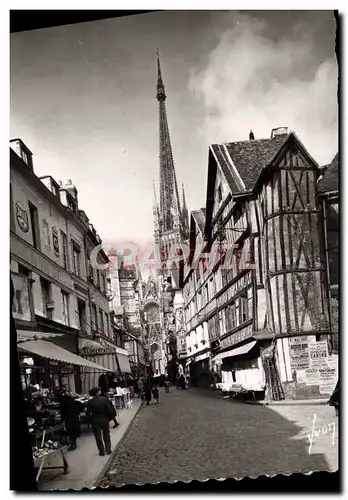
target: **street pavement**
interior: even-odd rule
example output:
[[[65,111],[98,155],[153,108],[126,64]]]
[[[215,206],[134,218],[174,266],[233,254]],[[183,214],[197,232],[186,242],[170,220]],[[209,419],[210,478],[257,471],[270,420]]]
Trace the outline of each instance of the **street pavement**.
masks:
[[[88,431],[85,427],[77,442],[77,449],[69,452],[67,456],[69,466],[68,475],[63,474],[62,471],[52,470],[43,470],[40,479],[38,486],[40,491],[48,491],[53,490],[58,491],[70,489],[80,490],[83,488],[92,488],[95,484],[107,463],[110,458],[108,455],[100,457],[96,445],[94,436],[91,427]],[[113,422],[110,423],[110,429],[112,448],[114,450],[126,432],[139,409],[141,404],[140,400],[135,399],[131,409],[117,410],[118,415],[119,425],[116,429],[113,429]]]
[[[254,477],[261,475],[290,474],[295,472],[334,471],[338,469],[338,420],[330,406],[279,406],[249,405],[229,399],[222,399],[214,392],[191,389],[184,391],[171,388],[169,395],[161,390],[159,405],[143,406],[115,451],[100,481],[99,486],[121,486],[125,484],[138,484],[212,479]]]

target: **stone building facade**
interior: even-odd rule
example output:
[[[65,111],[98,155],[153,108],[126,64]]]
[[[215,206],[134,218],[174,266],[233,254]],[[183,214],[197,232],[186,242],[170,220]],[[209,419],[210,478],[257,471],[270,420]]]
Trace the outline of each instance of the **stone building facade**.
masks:
[[[55,181],[51,176],[37,177],[34,170],[31,152],[19,138],[10,142],[10,236],[11,270],[15,287],[15,299],[13,305],[14,316],[17,322],[18,338],[28,339],[38,334],[68,350],[94,361],[99,365],[108,368],[111,361],[116,372],[118,368],[113,330],[111,326],[109,306],[108,258],[103,250],[94,252],[100,267],[96,268],[92,255],[93,249],[103,243],[86,215],[79,207],[77,190],[70,180],[64,183]],[[88,390],[87,372],[81,368],[74,377],[75,387],[81,389],[81,384]],[[31,320],[22,322],[24,300],[31,304]],[[28,284],[28,294],[23,286],[23,277]]]

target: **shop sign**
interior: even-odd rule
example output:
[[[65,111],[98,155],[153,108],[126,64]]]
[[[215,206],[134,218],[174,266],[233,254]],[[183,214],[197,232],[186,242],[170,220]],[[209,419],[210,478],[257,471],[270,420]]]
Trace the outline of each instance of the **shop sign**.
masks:
[[[16,205],[16,218],[19,226],[21,230],[25,233],[29,232],[29,227],[28,214],[21,202],[17,202]]]
[[[309,347],[308,340],[307,336],[302,336],[300,337],[291,337],[289,340],[290,359],[291,365],[291,370],[303,370],[309,368]]]
[[[232,334],[225,338],[220,340],[221,348],[223,349],[229,347],[249,338],[250,338],[251,334],[251,327],[249,326],[247,327],[242,329]]]
[[[309,345],[309,354],[310,366],[313,368],[318,368],[324,366],[326,366],[328,362],[328,349],[327,342],[324,341],[315,343]]]

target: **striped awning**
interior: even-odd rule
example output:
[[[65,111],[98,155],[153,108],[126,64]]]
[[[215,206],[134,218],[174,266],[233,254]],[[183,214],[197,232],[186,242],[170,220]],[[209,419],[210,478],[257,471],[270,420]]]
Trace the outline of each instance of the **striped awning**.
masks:
[[[18,349],[44,358],[60,362],[69,365],[74,365],[92,368],[95,370],[104,371],[112,371],[89,360],[83,358],[57,345],[45,340],[30,340],[28,341],[24,341],[17,344]]]
[[[117,357],[120,368],[121,373],[124,374],[131,373],[131,370],[128,357],[127,355],[121,353],[117,353]]]
[[[216,355],[213,359],[213,361],[217,361],[225,358],[229,358],[239,356],[246,354],[251,351],[252,348],[256,345],[256,341],[252,341],[239,347],[220,353]]]

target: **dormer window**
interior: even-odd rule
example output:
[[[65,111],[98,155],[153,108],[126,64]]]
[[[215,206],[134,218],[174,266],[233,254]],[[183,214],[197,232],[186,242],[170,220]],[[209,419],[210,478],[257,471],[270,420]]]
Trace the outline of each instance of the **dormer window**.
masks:
[[[15,139],[10,141],[10,145],[12,150],[24,161],[31,170],[33,170],[32,155],[32,154],[26,146],[22,141],[21,139]]]

